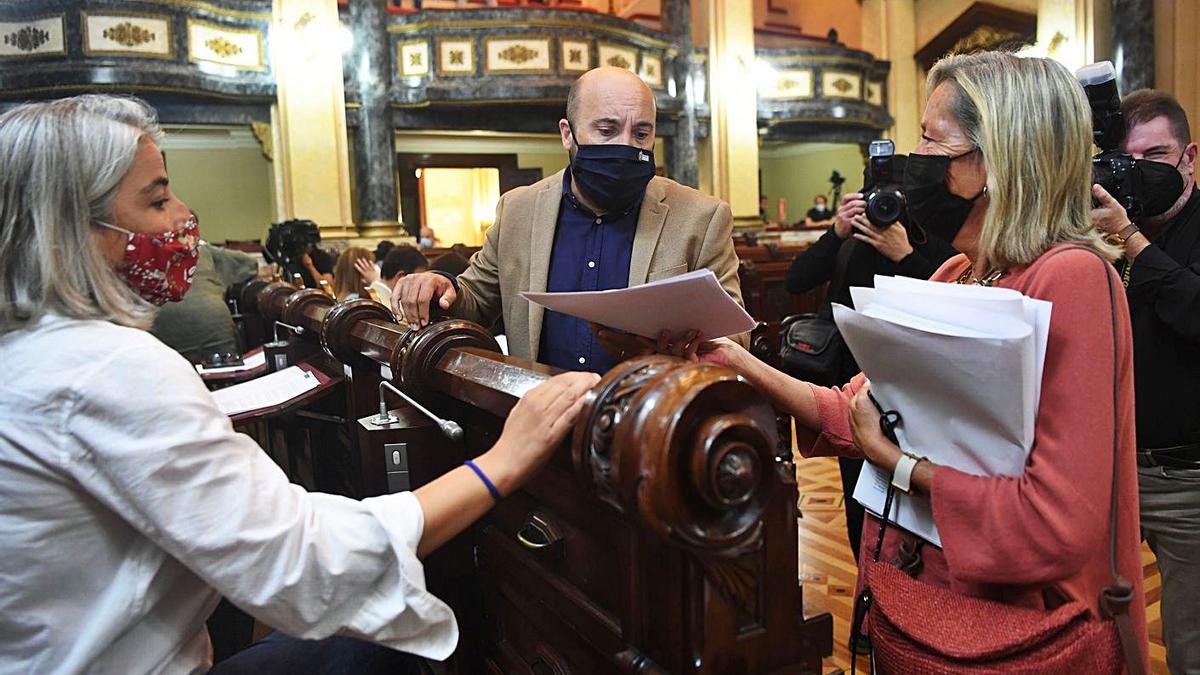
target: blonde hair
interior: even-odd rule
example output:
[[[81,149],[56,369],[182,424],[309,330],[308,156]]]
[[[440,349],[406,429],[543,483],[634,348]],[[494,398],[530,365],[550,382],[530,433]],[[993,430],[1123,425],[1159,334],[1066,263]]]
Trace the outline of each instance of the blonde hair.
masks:
[[[954,88],[952,113],[981,154],[987,174],[988,205],[980,235],[978,257],[990,267],[999,268],[1030,263],[1054,244],[1073,242],[1091,247],[1113,260],[1119,252],[1103,241],[1091,222],[1091,157],[1093,151],[1090,110],[1080,84],[1061,64],[1045,58],[1025,58],[1003,52],[986,52],[949,56],[937,62],[928,75],[927,90],[930,94],[943,82]]]
[[[373,253],[364,247],[350,247],[340,254],[334,267],[334,293],[338,300],[344,300],[350,293],[354,293],[361,297],[365,297],[365,291],[366,281],[354,266],[356,261],[362,259],[373,262]]]
[[[102,249],[93,222],[111,219],[112,203],[120,184],[132,166],[140,139],[147,136],[158,142],[162,135],[153,109],[139,99],[96,95],[83,96],[22,105],[0,115],[0,334],[24,328],[50,312],[73,318],[106,320],[131,327],[148,328],[156,308],[136,295],[114,272]]]

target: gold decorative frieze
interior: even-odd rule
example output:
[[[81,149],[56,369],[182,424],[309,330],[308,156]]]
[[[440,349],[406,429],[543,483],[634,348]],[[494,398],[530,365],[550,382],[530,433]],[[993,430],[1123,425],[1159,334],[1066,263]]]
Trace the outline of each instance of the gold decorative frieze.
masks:
[[[600,65],[612,66],[629,70],[636,73],[638,72],[638,59],[637,50],[633,48],[611,44],[601,43],[598,45],[599,61]]]
[[[880,106],[884,106],[883,95],[883,85],[882,81],[867,81],[866,88],[865,100],[872,105]]]
[[[437,39],[438,69],[438,75],[467,75],[474,74],[475,69],[474,60],[474,43],[470,38],[457,38],[453,39]]]
[[[16,22],[0,22],[0,58],[8,57],[52,55],[65,53],[63,22],[63,15],[53,17],[33,18]]]
[[[420,77],[428,75],[430,71],[430,58],[428,41],[423,40],[416,40],[397,44],[398,67],[400,75],[404,77]]]
[[[759,97],[763,99],[772,99],[777,100],[813,98],[813,72],[809,69],[789,69],[787,70],[773,70],[773,77],[765,78],[759,85]]]
[[[560,69],[565,72],[582,72],[590,69],[590,44],[585,41],[563,39],[561,44]]]
[[[230,58],[242,53],[243,49],[238,45],[229,41],[223,37],[215,37],[205,42],[205,46],[218,55],[225,58]]]
[[[127,21],[103,30],[102,36],[106,38],[115,41],[127,47],[132,47],[155,41],[155,34],[148,29]]]
[[[90,55],[112,55],[145,56],[168,58],[173,56],[171,17],[164,15],[149,15],[124,13],[100,14],[81,13],[84,32],[84,52]]]
[[[552,71],[551,60],[551,39],[544,37],[532,37],[510,38],[485,38],[485,72],[492,73],[519,72],[524,73],[548,73]]]
[[[187,22],[189,58],[192,62],[211,63],[246,70],[265,70],[263,36],[260,30],[238,28],[192,19]]]
[[[859,74],[848,72],[827,70],[822,72],[822,95],[827,98],[862,99],[862,79]]]
[[[650,54],[646,52],[642,52],[641,59],[641,69],[640,76],[648,85],[654,88],[663,88],[664,84],[664,79],[662,59],[659,56]]]

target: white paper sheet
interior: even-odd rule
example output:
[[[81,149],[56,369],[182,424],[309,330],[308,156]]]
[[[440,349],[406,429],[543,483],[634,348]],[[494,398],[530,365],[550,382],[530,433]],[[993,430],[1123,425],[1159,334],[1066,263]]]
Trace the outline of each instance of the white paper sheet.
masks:
[[[722,288],[712,271],[705,269],[630,288],[599,291],[560,293],[523,292],[522,297],[549,309],[638,335],[655,338],[665,329],[676,337],[691,330],[700,330],[706,338],[724,337],[752,330],[757,323]]]
[[[242,383],[212,392],[212,396],[221,411],[230,416],[253,410],[279,405],[319,386],[319,382],[315,375],[296,366],[292,366],[280,371]]]
[[[243,365],[211,368],[206,368],[201,364],[195,364],[196,371],[201,374],[236,373],[249,371],[266,364],[266,357],[263,351],[259,350],[251,354],[243,357]]]
[[[857,311],[835,304],[834,317],[855,358],[869,378],[875,397],[885,409],[898,411],[904,419],[896,432],[902,448],[940,464],[978,475],[1020,475],[1032,446],[1051,309],[1049,302],[1031,299],[1011,290],[952,285],[900,278],[876,277],[876,289],[851,288]],[[940,546],[928,498],[903,496],[893,517],[900,526]],[[875,514],[881,513],[890,476],[868,464],[864,467],[853,496]]]

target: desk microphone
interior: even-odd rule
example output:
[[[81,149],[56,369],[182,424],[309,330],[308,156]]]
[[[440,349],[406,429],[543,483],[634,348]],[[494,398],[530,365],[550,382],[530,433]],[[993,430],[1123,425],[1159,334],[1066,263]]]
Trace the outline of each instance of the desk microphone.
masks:
[[[461,426],[452,420],[447,420],[439,417],[386,380],[382,380],[379,386],[379,414],[372,422],[379,426],[386,426],[400,422],[399,418],[390,414],[387,407],[385,389],[393,392],[426,416],[437,423],[442,433],[452,441],[457,441],[463,438],[463,430]]]

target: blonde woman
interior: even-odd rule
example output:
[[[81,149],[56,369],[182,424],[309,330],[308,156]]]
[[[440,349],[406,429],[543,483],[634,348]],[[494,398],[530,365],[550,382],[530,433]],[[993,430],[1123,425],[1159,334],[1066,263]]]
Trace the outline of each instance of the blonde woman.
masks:
[[[929,73],[921,142],[908,161],[906,182],[917,179],[933,186],[941,209],[966,204],[966,219],[953,244],[964,254],[949,259],[933,277],[935,281],[981,284],[1011,289],[1053,303],[1035,439],[1025,472],[1017,477],[980,477],[920,459],[911,473],[911,486],[930,498],[944,548],[924,545],[919,580],[956,591],[1028,608],[1049,609],[1071,600],[1083,603],[1099,618],[1099,592],[1112,581],[1109,566],[1111,480],[1115,469],[1119,477],[1117,570],[1135,585],[1131,613],[1144,660],[1146,635],[1140,554],[1134,436],[1131,343],[1127,305],[1121,292],[1109,299],[1113,270],[1086,247],[1111,257],[1113,251],[1099,239],[1090,222],[1091,123],[1087,103],[1072,75],[1054,61],[988,53],[944,58]],[[797,419],[802,454],[861,456],[891,474],[901,462],[902,450],[884,436],[863,375],[836,390],[811,386],[766,367],[730,341],[722,340],[702,345],[700,357],[734,367]],[[873,557],[880,521],[870,516],[863,533],[863,562]],[[904,533],[889,527],[880,560],[897,559]],[[1114,468],[1113,439],[1118,438],[1119,460]]]
[[[334,663],[357,672],[406,672],[397,650],[442,660],[454,650],[459,635],[452,610],[426,590],[421,558],[466,527],[545,462],[578,413],[581,395],[599,378],[582,372],[560,376],[531,391],[518,403],[493,449],[419,489],[360,501],[305,491],[290,481],[251,439],[234,431],[189,363],[146,331],[159,304],[181,297],[189,284],[198,232],[185,205],[172,193],[157,142],[161,135],[152,110],[137,100],[101,96],[85,96],[16,107],[0,117],[0,537],[0,673],[194,673],[206,671],[212,654],[204,622],[222,595],[264,623],[297,637],[267,640],[217,666],[224,672],[328,672]]]
[[[372,283],[372,279],[366,278],[359,269],[359,265],[369,265],[373,268],[373,255],[368,249],[360,247],[350,247],[339,255],[335,264],[333,288],[336,299],[340,302],[345,300],[357,298],[365,294],[366,288]]]

